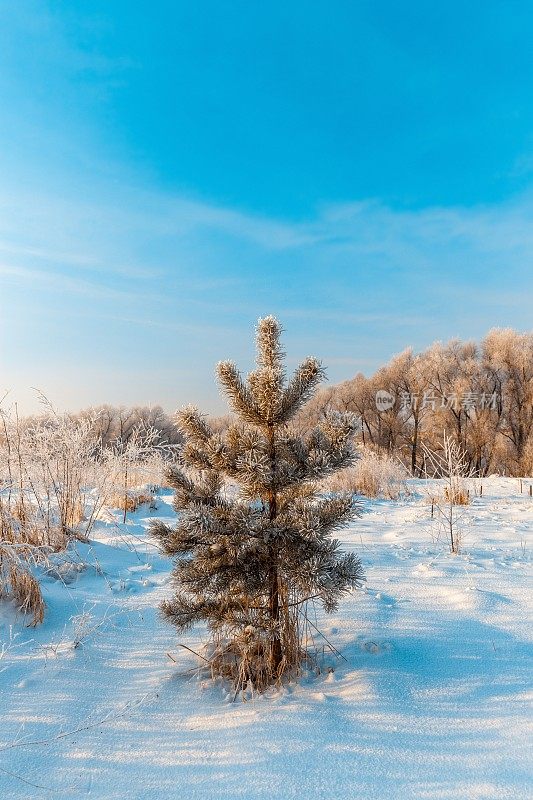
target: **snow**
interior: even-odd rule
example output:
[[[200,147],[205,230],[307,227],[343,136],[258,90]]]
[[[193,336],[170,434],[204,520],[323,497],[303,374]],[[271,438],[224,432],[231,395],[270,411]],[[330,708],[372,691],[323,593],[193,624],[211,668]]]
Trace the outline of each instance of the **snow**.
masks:
[[[319,616],[319,627],[343,656],[326,655],[323,672],[246,702],[236,701],[223,685],[189,670],[197,664],[191,653],[177,645],[177,640],[196,650],[202,639],[202,630],[179,637],[158,616],[157,605],[169,592],[169,563],[156,552],[145,530],[152,517],[173,518],[170,493],[161,494],[155,512],[144,506],[123,525],[119,515],[98,523],[90,545],[78,544],[42,583],[48,611],[43,626],[26,629],[7,602],[0,606],[0,634],[6,650],[0,660],[0,797],[16,799],[43,797],[144,800],[150,798],[254,798],[421,798],[435,800],[519,800],[533,796],[532,759],[531,541],[533,501],[514,479],[492,477],[483,481],[483,494],[465,509],[463,551],[452,556],[443,537],[436,540],[428,503],[420,482],[410,481],[411,495],[399,501],[365,500],[363,516],[341,535],[345,547],[359,552],[367,574],[366,589],[347,597],[333,616]]]

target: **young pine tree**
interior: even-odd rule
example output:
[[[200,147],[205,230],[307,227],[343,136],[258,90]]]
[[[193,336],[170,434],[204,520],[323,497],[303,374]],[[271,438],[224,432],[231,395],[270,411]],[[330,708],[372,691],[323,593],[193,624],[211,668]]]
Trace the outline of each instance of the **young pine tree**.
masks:
[[[359,511],[351,495],[327,497],[318,495],[318,481],[353,462],[353,417],[331,412],[310,433],[300,436],[288,425],[325,375],[317,359],[306,359],[287,383],[284,370],[279,323],[272,316],[259,320],[257,332],[257,367],[244,381],[233,363],[225,360],[217,365],[218,379],[237,419],[223,432],[215,433],[196,409],[189,406],[178,413],[177,420],[185,439],[179,468],[171,468],[167,477],[175,492],[174,504],[179,517],[175,529],[156,521],[151,530],[165,553],[174,559],[175,596],[161,605],[164,615],[181,631],[205,620],[212,635],[211,664],[213,672],[231,677],[237,688],[250,684],[261,690],[287,673],[294,674],[305,657],[304,641],[307,627],[306,605],[312,598],[330,613],[345,592],[360,585],[363,576],[360,561],[353,553],[343,553],[331,534]]]

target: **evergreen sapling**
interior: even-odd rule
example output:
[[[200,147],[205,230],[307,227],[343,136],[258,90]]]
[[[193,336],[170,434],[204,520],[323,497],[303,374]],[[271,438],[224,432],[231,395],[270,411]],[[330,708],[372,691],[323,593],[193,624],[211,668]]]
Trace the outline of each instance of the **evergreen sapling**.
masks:
[[[320,480],[354,463],[353,435],[357,423],[352,415],[328,411],[314,429],[301,436],[289,425],[325,376],[319,361],[308,357],[286,381],[280,324],[271,316],[258,320],[256,369],[244,380],[232,362],[224,361],[217,365],[218,380],[234,413],[234,420],[223,432],[214,432],[196,408],[188,407],[177,413],[177,423],[185,438],[179,464],[168,471],[167,479],[175,491],[174,505],[179,517],[175,528],[155,521],[151,529],[164,553],[174,559],[174,596],[162,604],[163,615],[181,631],[205,621],[211,634],[209,660],[213,673],[230,678],[237,689],[249,686],[261,691],[286,675],[295,675],[309,655],[305,646],[309,634],[308,603],[315,602],[331,613],[344,593],[360,586],[363,576],[360,561],[354,553],[345,553],[331,534],[358,513],[358,505],[350,493],[328,496],[320,493]]]

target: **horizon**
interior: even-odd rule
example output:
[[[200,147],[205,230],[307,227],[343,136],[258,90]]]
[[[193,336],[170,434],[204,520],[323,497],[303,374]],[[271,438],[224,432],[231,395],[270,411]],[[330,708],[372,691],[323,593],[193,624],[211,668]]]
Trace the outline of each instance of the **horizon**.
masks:
[[[339,3],[335,14],[326,15],[317,4],[271,5],[267,11],[238,2],[228,11],[209,1],[200,9],[177,3],[127,5],[123,2],[62,5],[30,1],[16,6],[0,1],[4,21],[0,34],[0,314],[3,340],[0,390],[26,414],[39,408],[31,387],[39,387],[57,408],[74,411],[93,405],[161,405],[168,413],[189,401],[215,416],[226,411],[212,375],[217,361],[230,358],[246,373],[253,361],[257,317],[275,314],[284,327],[289,369],[308,354],[323,361],[331,384],[370,373],[408,346],[421,351],[437,340],[479,340],[494,326],[530,330],[533,301],[533,173],[530,36],[532,9],[519,1],[512,16],[503,8],[477,4],[465,10],[457,1],[429,11],[420,1],[400,10],[394,3]]]
[[[184,406],[171,408],[156,401],[148,404],[134,404],[130,405],[105,402],[76,408],[59,408],[53,404],[48,396],[38,387],[29,387],[35,399],[33,409],[21,414],[22,418],[42,415],[47,416],[51,409],[55,412],[63,412],[74,415],[90,409],[98,410],[106,407],[129,410],[136,407],[143,408],[161,408],[167,416],[172,417]],[[408,347],[393,353],[387,361],[380,364],[371,372],[359,371],[348,377],[334,382],[329,380],[328,375],[327,365],[321,364],[325,371],[325,377],[319,386],[318,391],[326,386],[335,387],[354,379],[361,373],[365,378],[370,378],[382,368],[387,366],[394,358],[407,350],[412,350],[416,354],[422,354],[433,345],[440,344],[445,345],[460,339],[451,339],[446,342],[436,340],[428,345],[424,350],[416,351],[412,348]],[[200,408],[200,413],[217,419],[233,413],[223,392],[219,388],[219,394],[224,407],[217,412],[207,411]],[[11,392],[6,392],[0,399],[0,409],[8,410],[16,408],[19,415],[21,407],[16,398],[10,403]],[[479,349],[485,337],[478,341],[472,340],[461,340],[465,343],[472,343]],[[213,382],[219,387],[215,368],[213,374]],[[238,370],[246,377],[246,373],[237,365]],[[497,329],[493,328],[486,332],[487,335]],[[295,360],[286,358],[286,362],[291,363]],[[528,332],[522,331],[515,331],[520,334]],[[290,378],[290,373],[286,376]]]

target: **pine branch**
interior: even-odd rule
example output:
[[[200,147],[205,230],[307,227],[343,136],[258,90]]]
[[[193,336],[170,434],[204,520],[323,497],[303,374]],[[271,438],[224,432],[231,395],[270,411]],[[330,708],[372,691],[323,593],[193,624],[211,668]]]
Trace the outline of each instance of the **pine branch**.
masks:
[[[178,428],[187,438],[190,441],[197,445],[201,445],[206,444],[213,435],[213,433],[204,416],[202,416],[196,407],[189,405],[179,410],[176,414],[176,423]]]
[[[291,379],[281,398],[279,411],[275,421],[279,424],[284,424],[291,420],[300,409],[310,398],[319,384],[325,377],[325,372],[318,360],[314,358],[307,358],[298,368]]]
[[[255,425],[264,425],[264,419],[260,411],[256,406],[251,392],[245,384],[239,372],[231,361],[221,361],[217,366],[217,375],[222,388],[228,399],[233,410],[239,417],[245,421]]]
[[[264,318],[259,318],[256,330],[257,364],[259,368],[268,371],[278,371],[283,375],[283,361],[285,354],[281,346],[281,338],[282,328],[278,321],[274,316],[271,315]]]

